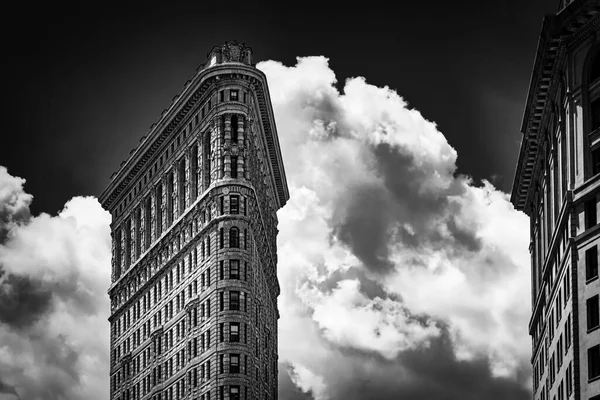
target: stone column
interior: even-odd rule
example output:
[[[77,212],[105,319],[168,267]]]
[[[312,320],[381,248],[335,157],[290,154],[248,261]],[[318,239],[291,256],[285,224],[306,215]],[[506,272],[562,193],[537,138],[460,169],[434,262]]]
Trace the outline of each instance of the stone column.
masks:
[[[167,221],[166,216],[166,205],[167,193],[166,187],[167,185],[165,184],[166,178],[167,177],[163,176],[160,183],[162,189],[161,191],[160,208],[161,222],[161,226],[160,233],[164,232],[166,229],[166,225]]]
[[[123,227],[119,227],[120,233],[120,242],[121,242],[119,266],[119,276],[124,269],[125,261],[125,230]]]
[[[153,188],[151,192],[150,197],[150,221],[148,221],[149,227],[148,225],[148,229],[150,229],[150,242],[152,242],[156,237],[156,206],[155,208],[156,195]]]
[[[241,115],[239,115],[238,118],[238,146],[243,146],[244,140],[244,136],[245,126],[244,122],[245,118]]]
[[[172,166],[173,184],[173,192],[169,194],[172,196],[172,214],[171,219],[172,217],[173,222],[179,214],[179,207],[178,194],[179,196],[178,188],[180,183],[179,180],[179,172],[178,163],[179,162],[175,161]]]
[[[211,164],[211,175],[217,179],[222,179],[222,163],[223,145],[224,143],[221,137],[222,129],[220,121],[220,116],[213,121],[215,134],[214,135],[213,141],[211,144],[212,151]]]
[[[231,144],[231,114],[225,114],[225,119],[224,130],[225,128],[224,134],[225,142],[226,146]]]
[[[237,174],[238,178],[242,178],[245,177],[244,164],[244,155],[242,154],[238,154],[237,165]]]
[[[191,149],[189,148],[185,151],[183,163],[184,161],[184,179],[185,183],[184,190],[184,209],[187,209],[191,203],[190,199],[191,197],[191,186],[190,167],[190,163],[191,155],[190,157]]]
[[[142,198],[139,208],[140,216],[140,227],[139,225],[140,230],[139,234],[140,246],[140,254],[143,253],[143,252],[146,247],[146,235],[145,224],[146,206],[146,202],[145,198]]]
[[[117,267],[118,269],[117,262],[119,257],[117,255],[117,249],[118,247],[116,241],[116,231],[120,228],[116,228],[118,229],[111,232],[111,255],[112,253],[111,264],[112,268],[111,279],[113,282],[118,278],[117,273]]]

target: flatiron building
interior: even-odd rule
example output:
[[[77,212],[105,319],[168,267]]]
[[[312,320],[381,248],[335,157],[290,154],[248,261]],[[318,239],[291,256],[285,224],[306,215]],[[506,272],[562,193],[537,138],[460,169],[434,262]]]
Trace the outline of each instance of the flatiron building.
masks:
[[[228,42],[212,49],[193,77],[122,164],[101,196],[100,203],[112,214],[112,282],[108,292],[111,304],[110,330],[110,398],[123,400],[226,399],[277,399],[277,332],[279,288],[277,274],[277,210],[285,204],[289,196],[266,77],[252,63],[252,50],[243,44]]]

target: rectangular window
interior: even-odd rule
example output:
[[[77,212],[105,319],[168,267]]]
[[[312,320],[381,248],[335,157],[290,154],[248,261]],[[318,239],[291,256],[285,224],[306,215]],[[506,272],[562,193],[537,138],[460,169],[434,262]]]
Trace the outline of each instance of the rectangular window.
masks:
[[[224,340],[224,323],[220,323],[219,326],[219,341],[221,344]]]
[[[224,91],[220,91],[219,94],[219,100],[220,102],[224,102]]]
[[[596,245],[586,250],[585,254],[586,260],[586,281],[596,278],[598,275],[598,256],[597,247]]]
[[[233,196],[230,196],[230,206],[229,204],[231,214],[238,214],[239,212],[239,196],[235,195],[231,195]]]
[[[600,377],[600,345],[597,345],[587,350],[588,360],[588,380],[591,380]]]
[[[223,215],[224,213],[224,196],[220,197],[220,215]]]
[[[224,373],[224,354],[220,354],[219,357],[219,373]]]
[[[229,372],[232,373],[238,373],[240,372],[239,367],[240,369],[239,360],[239,354],[230,354],[230,365]]]
[[[230,101],[238,101],[238,90],[230,90]]]
[[[232,178],[236,178],[238,177],[238,173],[237,169],[238,165],[238,157],[236,156],[232,156],[230,157],[231,165],[231,176]]]
[[[229,261],[230,271],[230,279],[239,279],[240,277],[239,272],[239,268],[240,264],[239,260],[231,260]]]
[[[224,278],[224,260],[220,260],[220,280],[223,280]]]
[[[599,295],[596,295],[586,300],[587,318],[587,328],[588,332],[599,327],[600,325],[600,320],[599,299]]]
[[[240,324],[236,322],[231,322],[230,324],[229,341],[232,342],[239,342],[239,332]]]
[[[230,298],[229,309],[232,310],[239,311],[240,305],[240,292],[238,291],[230,291]],[[221,294],[223,293],[222,291]]]
[[[222,292],[219,292],[219,307],[220,311],[223,311],[224,309],[224,292],[220,291]]]
[[[591,200],[590,200],[585,203],[585,229],[589,229],[597,224],[597,217],[596,200],[595,198]]]

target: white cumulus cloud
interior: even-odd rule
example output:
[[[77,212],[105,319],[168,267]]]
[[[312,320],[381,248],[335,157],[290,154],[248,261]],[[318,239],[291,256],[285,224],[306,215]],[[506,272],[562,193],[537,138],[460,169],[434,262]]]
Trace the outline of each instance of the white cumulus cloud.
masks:
[[[279,213],[279,275],[281,284],[280,357],[291,364],[299,363],[323,377],[326,385],[341,378],[328,367],[344,352],[367,352],[395,361],[407,380],[426,379],[403,365],[403,354],[440,350],[430,341],[449,342],[454,363],[484,363],[486,378],[509,386],[521,395],[528,392],[528,381],[522,374],[528,367],[530,349],[527,325],[530,307],[529,289],[528,218],[513,208],[508,196],[486,181],[476,185],[469,177],[457,174],[457,153],[434,124],[412,108],[391,88],[369,85],[364,78],[348,79],[339,93],[335,76],[325,57],[304,57],[291,68],[273,60],[257,64],[268,79],[291,197],[287,205]]]

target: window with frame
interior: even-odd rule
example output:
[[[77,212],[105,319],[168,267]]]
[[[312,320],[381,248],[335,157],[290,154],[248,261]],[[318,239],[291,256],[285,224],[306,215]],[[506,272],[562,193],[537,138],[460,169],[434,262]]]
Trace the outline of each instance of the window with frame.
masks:
[[[230,322],[229,331],[229,341],[232,342],[239,342],[240,340],[240,323],[236,322]]]
[[[239,212],[239,196],[237,195],[231,195],[230,198],[230,203],[229,205],[231,214],[238,214]]]
[[[229,310],[239,311],[240,307],[240,292],[238,291],[230,291],[229,294],[230,294],[229,303]]]
[[[236,227],[231,227],[229,233],[229,247],[235,248],[239,248],[239,229]]]
[[[230,354],[229,358],[230,360],[229,372],[232,373],[239,373],[240,371],[240,355],[238,354]]]
[[[230,157],[231,169],[231,177],[235,179],[239,178],[238,177],[238,169],[237,171],[238,163],[238,157],[236,156],[232,156]]]
[[[596,199],[594,198],[591,200],[586,201],[585,206],[585,228],[588,229],[596,225],[597,223],[597,208]]]
[[[587,322],[587,331],[589,332],[596,329],[600,326],[600,320],[599,299],[599,295],[596,295],[586,300]]]
[[[237,90],[230,90],[230,101],[238,101],[239,95],[239,91]]]
[[[240,386],[235,385],[231,385],[230,387],[229,398],[231,400],[239,400],[241,399],[240,394]]]
[[[232,279],[240,279],[240,261],[238,260],[230,260],[229,263],[229,278]]]

